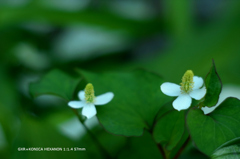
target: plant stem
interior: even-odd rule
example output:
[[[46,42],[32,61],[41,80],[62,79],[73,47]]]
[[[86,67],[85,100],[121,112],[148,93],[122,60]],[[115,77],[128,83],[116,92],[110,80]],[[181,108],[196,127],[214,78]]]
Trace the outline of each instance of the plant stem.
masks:
[[[84,121],[78,113],[79,112],[75,109],[72,109],[75,114],[78,118],[80,122],[84,127],[88,134],[92,139],[99,149],[103,156],[106,156],[104,157],[108,159],[112,158],[105,149],[94,135],[88,128],[84,123]]]
[[[163,159],[167,159],[164,151],[161,145],[159,144],[157,144],[157,146],[163,157]]]
[[[177,159],[185,148],[188,144],[190,140],[190,136],[189,135],[186,141],[185,141],[183,145],[174,157],[173,159]]]

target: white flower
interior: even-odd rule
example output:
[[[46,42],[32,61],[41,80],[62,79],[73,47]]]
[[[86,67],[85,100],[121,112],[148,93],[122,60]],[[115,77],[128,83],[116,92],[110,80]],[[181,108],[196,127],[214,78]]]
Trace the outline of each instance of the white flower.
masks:
[[[191,106],[192,100],[192,98],[199,100],[204,97],[206,93],[206,89],[205,86],[203,86],[204,83],[202,78],[197,76],[194,76],[193,72],[191,70],[187,70],[183,77],[182,78],[182,83],[179,85],[173,83],[167,82],[163,83],[160,87],[161,91],[165,94],[169,96],[179,96],[173,101],[173,105],[174,109],[178,110],[178,111],[182,110],[187,109]]]
[[[79,91],[78,96],[81,101],[71,101],[67,104],[72,108],[76,108],[75,109],[79,108],[83,108],[82,111],[82,115],[86,116],[88,119],[96,115],[97,113],[95,106],[96,105],[104,105],[108,103],[113,99],[114,95],[112,92],[108,92],[101,95],[95,97],[94,93],[94,89],[92,84],[90,83],[86,85],[85,90],[86,91]]]

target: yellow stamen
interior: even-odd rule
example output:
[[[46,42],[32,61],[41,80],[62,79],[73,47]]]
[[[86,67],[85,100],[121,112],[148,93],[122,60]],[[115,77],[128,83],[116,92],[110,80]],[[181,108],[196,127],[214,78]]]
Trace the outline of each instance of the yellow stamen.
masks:
[[[85,99],[87,103],[93,103],[95,98],[94,92],[94,88],[92,84],[90,83],[88,83],[85,88]]]
[[[183,94],[191,92],[194,85],[193,78],[194,75],[192,70],[187,70],[183,76],[182,79],[182,83],[180,83],[181,87],[180,86],[181,90],[181,94],[182,92]]]

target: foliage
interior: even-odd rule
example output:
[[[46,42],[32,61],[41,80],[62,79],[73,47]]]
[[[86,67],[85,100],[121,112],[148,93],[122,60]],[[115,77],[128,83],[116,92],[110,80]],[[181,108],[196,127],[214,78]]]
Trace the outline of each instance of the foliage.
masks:
[[[221,102],[221,93],[227,83],[240,85],[239,58],[240,43],[239,1],[216,2],[214,6],[209,2],[194,2],[187,0],[180,2],[170,1],[111,1],[107,0],[98,2],[85,0],[77,2],[71,1],[22,0],[17,2],[2,0],[0,4],[0,89],[0,156],[5,159],[62,158],[113,158],[172,158],[214,158],[218,159],[230,157],[239,158],[239,99],[231,97]],[[172,108],[172,102],[175,98],[164,95],[159,88],[162,83],[168,81],[180,83],[182,75],[188,69],[194,70],[194,74],[205,78],[207,93],[201,101],[193,101],[191,109],[178,112]],[[111,102],[106,105],[97,107],[97,118],[86,120],[81,114],[81,109],[77,110],[68,107],[67,102],[78,99],[77,95],[79,90],[83,90],[86,84],[91,82],[94,86],[96,95],[109,91],[113,92],[115,96]],[[76,152],[42,152],[18,151],[18,147],[79,147],[86,148],[86,151]],[[214,111],[205,116],[200,107],[214,107],[220,103]]]

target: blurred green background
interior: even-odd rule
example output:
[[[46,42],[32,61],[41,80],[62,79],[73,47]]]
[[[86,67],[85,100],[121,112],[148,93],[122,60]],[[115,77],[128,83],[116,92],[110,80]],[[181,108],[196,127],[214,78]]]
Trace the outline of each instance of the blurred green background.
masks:
[[[76,68],[97,72],[110,71],[130,71],[136,68],[144,68],[161,74],[167,81],[179,83],[184,72],[188,69],[192,69],[196,75],[205,77],[211,66],[211,59],[215,60],[216,67],[224,85],[240,85],[240,1],[234,0],[185,0],[179,1],[173,0],[49,0],[0,0],[0,129],[0,159],[10,159],[73,158],[102,158],[101,154],[75,117],[65,102],[56,97],[50,96],[42,96],[33,100],[29,94],[29,83],[36,81],[49,71],[56,68],[64,71],[69,74],[74,74]],[[148,158],[151,153],[153,158],[159,158],[160,154],[150,135],[146,132],[143,137],[135,138],[126,138],[122,136],[116,136],[106,133],[97,122],[97,118],[92,118],[86,122],[89,127],[112,156],[119,158]],[[74,152],[28,152],[18,151],[18,147],[77,147],[86,148],[86,151]],[[183,154],[181,158],[201,158],[205,157],[190,145]]]

